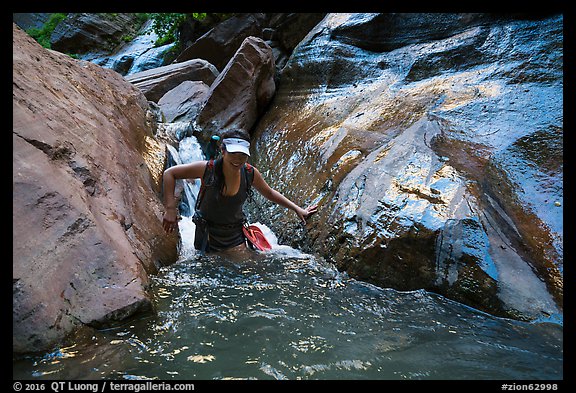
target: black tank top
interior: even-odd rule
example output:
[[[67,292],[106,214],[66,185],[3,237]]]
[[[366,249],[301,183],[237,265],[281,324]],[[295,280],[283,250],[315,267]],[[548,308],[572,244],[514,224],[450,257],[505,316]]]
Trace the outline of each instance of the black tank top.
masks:
[[[199,208],[203,218],[207,221],[208,232],[209,234],[208,243],[210,251],[217,251],[233,247],[244,243],[245,239],[242,231],[242,227],[245,220],[245,216],[243,210],[243,205],[248,196],[246,177],[246,166],[241,167],[241,175],[239,191],[234,196],[226,196],[221,194],[221,191],[217,185],[219,181],[215,163],[213,170],[214,172],[214,180],[213,185],[207,186]],[[196,236],[203,236],[196,230]],[[209,170],[207,164],[205,172]]]
[[[232,196],[226,196],[221,194],[221,190],[215,185],[206,187],[205,193],[199,208],[204,218],[212,223],[225,225],[237,223],[243,223],[245,217],[242,208],[244,203],[248,196],[246,180],[245,167],[241,167],[241,180],[238,192]],[[214,170],[215,183],[218,183],[218,173]]]

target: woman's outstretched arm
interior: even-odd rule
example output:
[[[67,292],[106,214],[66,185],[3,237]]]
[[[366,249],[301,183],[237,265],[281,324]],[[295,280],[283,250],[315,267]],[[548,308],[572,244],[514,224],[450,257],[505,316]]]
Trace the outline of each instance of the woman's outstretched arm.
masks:
[[[279,192],[271,188],[266,182],[257,168],[254,167],[254,179],[252,185],[259,193],[269,200],[281,206],[285,207],[294,211],[305,225],[307,219],[311,215],[317,212],[318,205],[311,205],[304,209],[299,206],[287,198]]]

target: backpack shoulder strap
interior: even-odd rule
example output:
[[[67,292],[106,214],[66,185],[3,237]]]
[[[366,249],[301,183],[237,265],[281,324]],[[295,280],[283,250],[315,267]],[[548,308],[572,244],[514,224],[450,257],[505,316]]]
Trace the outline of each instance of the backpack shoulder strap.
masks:
[[[244,169],[246,183],[247,189],[247,194],[250,201],[252,200],[252,192],[253,194],[252,187],[251,187],[253,182],[254,176],[254,170],[253,166],[248,163],[246,163]]]
[[[195,206],[195,210],[199,210],[201,203],[205,193],[206,187],[211,186],[214,181],[214,160],[212,159],[206,163],[206,167],[203,175],[201,179],[201,186],[197,197]]]
[[[205,170],[203,176],[201,180],[203,185],[207,186],[211,186],[213,182],[214,178],[214,159],[209,159],[211,160],[207,161]]]
[[[250,188],[252,184],[254,177],[254,170],[253,166],[248,163],[245,164],[245,169],[247,184],[248,188]]]

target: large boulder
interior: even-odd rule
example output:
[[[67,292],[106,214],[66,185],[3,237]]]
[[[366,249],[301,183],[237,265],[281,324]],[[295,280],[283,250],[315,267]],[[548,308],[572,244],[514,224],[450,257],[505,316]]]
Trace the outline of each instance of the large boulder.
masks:
[[[190,122],[196,118],[199,110],[205,102],[206,96],[209,90],[209,86],[200,81],[185,81],[166,93],[158,102],[159,107],[163,114],[165,122],[172,123],[170,122],[186,121]]]
[[[182,62],[193,59],[203,59],[214,65],[219,71],[223,70],[246,38],[252,36],[261,37],[262,33],[262,28],[261,24],[264,19],[264,14],[248,14],[235,15],[228,19],[218,24],[197,40],[180,54],[176,58],[175,62]]]
[[[132,83],[142,91],[148,100],[156,102],[161,98],[169,91],[173,89],[185,81],[200,81],[209,86],[215,81],[219,74],[218,70],[211,64],[205,60],[199,59],[192,59],[187,61],[155,68],[139,72],[126,76],[126,80]]]
[[[58,52],[44,49],[18,27],[13,24],[13,348],[15,352],[45,351],[83,324],[100,328],[152,307],[147,291],[148,274],[156,272],[158,267],[174,262],[177,257],[178,235],[167,236],[161,227],[162,204],[158,195],[158,182],[164,160],[164,147],[153,139],[148,103],[143,94],[115,72],[87,62],[78,61]]]
[[[205,103],[200,111],[196,120],[197,125],[201,130],[200,139],[207,140],[212,133],[227,128],[240,128],[249,132],[266,109],[275,93],[276,88],[274,80],[275,66],[271,48],[261,39],[256,37],[247,37],[233,57],[211,86]]]
[[[273,186],[299,204],[319,203],[321,209],[305,229],[294,226],[284,209],[264,201],[251,213],[275,231],[281,241],[321,254],[354,277],[401,290],[427,289],[495,314],[524,319],[560,317],[563,302],[562,195],[563,20],[561,15],[532,16],[481,14],[338,14],[328,14],[298,45],[283,70],[279,88],[268,110],[252,132],[257,142],[252,159]]]
[[[52,49],[65,53],[70,53],[79,54],[88,52],[101,51],[110,52],[118,45],[123,43],[124,37],[136,34],[143,23],[135,13],[69,13],[66,18],[57,25],[52,33],[50,41]]]

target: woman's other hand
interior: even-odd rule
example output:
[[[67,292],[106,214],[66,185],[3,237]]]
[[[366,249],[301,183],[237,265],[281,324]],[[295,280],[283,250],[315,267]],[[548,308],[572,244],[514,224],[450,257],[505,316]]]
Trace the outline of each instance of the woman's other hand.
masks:
[[[175,208],[168,208],[165,212],[163,218],[162,224],[164,229],[166,233],[170,233],[174,231],[178,225],[177,220],[177,209]]]
[[[315,205],[311,205],[304,209],[298,207],[297,214],[303,223],[306,224],[306,219],[310,217],[313,214],[317,212],[318,206],[317,204],[313,204]]]

